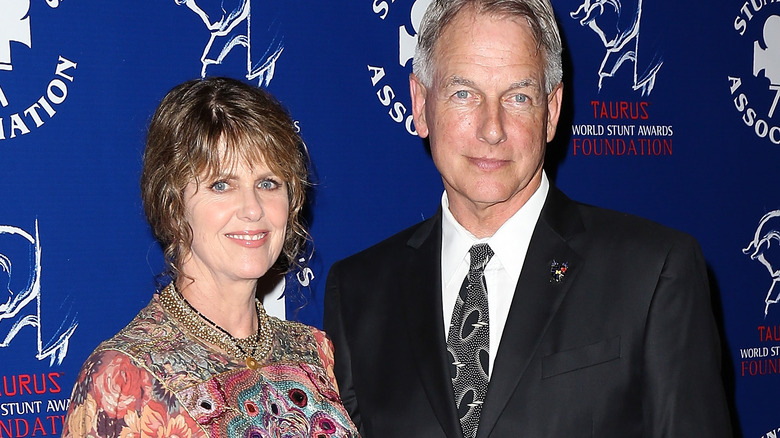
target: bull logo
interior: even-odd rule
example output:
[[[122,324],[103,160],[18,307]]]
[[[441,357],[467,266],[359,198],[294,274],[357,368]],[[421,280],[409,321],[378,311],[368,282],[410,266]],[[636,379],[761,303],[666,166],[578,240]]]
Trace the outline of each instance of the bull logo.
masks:
[[[766,295],[765,302],[765,317],[771,305],[780,302],[780,288],[775,291],[775,287],[780,280],[780,210],[776,210],[768,213],[762,217],[755,232],[754,237],[747,247],[743,249],[743,253],[760,263],[767,269],[772,280]]]
[[[37,352],[36,356],[38,360],[49,359],[50,365],[61,364],[67,353],[69,341],[77,326],[74,318],[66,318],[69,322],[63,321],[58,330],[46,343],[42,330],[43,319],[41,313],[41,249],[37,221],[34,235],[15,226],[0,225],[0,299],[0,348],[8,347],[23,328],[30,327],[37,331]]]
[[[409,60],[414,57],[417,41],[419,29],[423,16],[427,8],[433,0],[416,0],[412,7],[410,16],[412,25],[414,32],[414,36],[409,32],[403,24],[399,28],[399,65],[406,67]]]
[[[650,94],[655,84],[657,74],[663,63],[661,57],[653,53],[649,58],[639,44],[640,24],[642,13],[642,0],[584,0],[577,10],[570,13],[571,18],[578,20],[581,26],[586,26],[596,33],[606,50],[598,72],[598,87],[600,92],[605,78],[612,78],[620,68],[626,65],[633,69],[633,81],[632,88],[641,92],[643,96]]]
[[[276,64],[284,49],[280,32],[279,18],[270,11],[271,5],[266,10],[262,21],[260,14],[252,15],[252,0],[226,0],[222,1],[194,0],[174,0],[176,4],[186,6],[200,18],[211,35],[205,45],[201,58],[201,77],[205,77],[210,66],[221,64],[230,53],[235,50],[245,51],[246,67],[246,79],[251,80],[257,79],[259,85],[267,86],[273,78]],[[257,37],[265,38],[265,49],[260,49],[261,43]]]
[[[0,70],[12,71],[11,46],[11,42],[15,42],[23,44],[31,49],[30,19],[28,15],[30,4],[30,0],[0,0]]]
[[[768,115],[771,118],[780,99],[780,59],[777,55],[780,44],[780,16],[773,15],[768,17],[764,25],[763,32],[763,36],[765,48],[762,47],[759,41],[754,42],[753,76],[758,77],[763,70],[764,76],[770,81],[769,90],[775,92],[775,96]]]

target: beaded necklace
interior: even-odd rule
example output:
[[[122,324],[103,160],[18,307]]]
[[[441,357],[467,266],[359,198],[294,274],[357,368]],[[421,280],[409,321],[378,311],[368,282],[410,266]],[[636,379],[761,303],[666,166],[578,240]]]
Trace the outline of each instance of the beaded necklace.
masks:
[[[243,359],[249,369],[257,369],[260,365],[258,358],[262,360],[266,357],[271,347],[271,329],[268,317],[260,301],[256,299],[256,307],[258,322],[258,331],[253,335],[247,338],[240,339],[233,336],[224,329],[203,315],[186,300],[172,282],[160,292],[160,301],[163,307],[192,334],[220,348],[236,358]]]

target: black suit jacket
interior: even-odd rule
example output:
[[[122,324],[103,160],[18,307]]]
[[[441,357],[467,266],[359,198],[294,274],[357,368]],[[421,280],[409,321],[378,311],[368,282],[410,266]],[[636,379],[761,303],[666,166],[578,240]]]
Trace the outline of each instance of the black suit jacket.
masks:
[[[478,430],[477,437],[731,437],[728,412],[721,377],[719,341],[712,313],[705,265],[699,246],[690,236],[632,216],[574,203],[555,188],[551,188],[529,246],[497,353]],[[335,371],[344,403],[365,438],[398,437],[461,438],[449,374],[442,314],[440,275],[441,213],[366,250],[334,264],[327,279],[324,325],[335,345]],[[552,279],[552,262],[567,263],[569,268],[559,283]]]

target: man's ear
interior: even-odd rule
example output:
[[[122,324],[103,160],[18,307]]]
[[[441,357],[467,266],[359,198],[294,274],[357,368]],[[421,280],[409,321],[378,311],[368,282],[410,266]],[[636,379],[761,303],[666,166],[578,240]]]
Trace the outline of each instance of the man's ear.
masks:
[[[427,122],[425,115],[425,109],[427,90],[415,74],[411,73],[409,77],[410,91],[412,106],[413,117],[416,131],[421,138],[426,138],[429,133]]]
[[[560,114],[562,101],[562,97],[563,83],[559,83],[548,96],[548,109],[547,132],[547,142],[552,141],[555,135]]]

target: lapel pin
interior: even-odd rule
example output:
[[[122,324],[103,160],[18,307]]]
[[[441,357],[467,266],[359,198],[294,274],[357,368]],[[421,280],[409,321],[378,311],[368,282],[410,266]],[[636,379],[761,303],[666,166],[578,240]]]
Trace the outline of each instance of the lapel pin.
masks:
[[[563,279],[569,267],[567,262],[558,262],[553,260],[551,264],[551,277],[550,282],[560,283]]]

